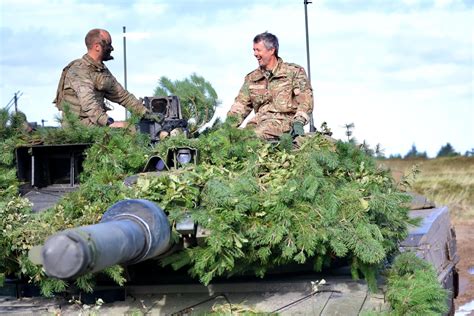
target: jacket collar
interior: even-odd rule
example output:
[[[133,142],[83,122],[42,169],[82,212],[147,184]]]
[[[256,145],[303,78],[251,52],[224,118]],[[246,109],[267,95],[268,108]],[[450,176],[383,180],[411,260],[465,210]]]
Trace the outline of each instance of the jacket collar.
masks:
[[[272,69],[273,76],[279,76],[283,73],[281,72],[282,68],[283,60],[279,57],[278,57],[276,66],[275,66],[273,70]]]
[[[95,68],[99,71],[102,71],[107,68],[106,67],[103,63],[96,62],[94,59],[87,54],[86,54],[82,57],[86,62],[86,63]]]
[[[283,62],[282,58],[278,57],[277,63],[273,70],[271,71],[272,73],[272,77],[281,77],[287,75],[282,70]],[[258,81],[266,78],[265,75],[265,70],[259,67],[259,68],[255,70],[252,76],[251,80],[254,81]]]

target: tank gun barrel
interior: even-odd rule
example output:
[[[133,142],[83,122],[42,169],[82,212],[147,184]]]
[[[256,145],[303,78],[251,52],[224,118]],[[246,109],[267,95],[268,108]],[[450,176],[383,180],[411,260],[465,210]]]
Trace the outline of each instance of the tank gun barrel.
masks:
[[[88,272],[96,272],[115,264],[132,264],[158,256],[170,248],[170,224],[163,210],[152,202],[145,200],[123,200],[115,204],[106,211],[98,224],[79,227],[65,230],[49,237],[41,250],[42,262],[47,275],[61,279],[75,278]]]

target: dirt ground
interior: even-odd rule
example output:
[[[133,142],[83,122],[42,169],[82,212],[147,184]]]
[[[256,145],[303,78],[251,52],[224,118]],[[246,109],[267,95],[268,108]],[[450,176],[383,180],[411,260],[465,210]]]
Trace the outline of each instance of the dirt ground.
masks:
[[[474,220],[462,221],[458,220],[453,223],[456,231],[458,252],[461,260],[457,266],[459,271],[460,280],[458,297],[455,302],[457,308],[462,305],[471,301],[474,300],[474,274],[469,274],[469,268],[474,269]],[[470,272],[474,273],[474,271]]]

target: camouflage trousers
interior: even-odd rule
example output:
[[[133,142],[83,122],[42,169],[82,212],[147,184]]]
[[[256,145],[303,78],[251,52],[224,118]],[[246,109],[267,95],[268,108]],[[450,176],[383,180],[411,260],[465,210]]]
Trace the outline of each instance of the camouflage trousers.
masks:
[[[284,133],[290,132],[292,125],[293,121],[294,113],[279,113],[267,112],[263,114],[257,113],[254,118],[253,118],[248,122],[246,127],[254,130],[258,137],[267,140],[271,140],[276,139]]]

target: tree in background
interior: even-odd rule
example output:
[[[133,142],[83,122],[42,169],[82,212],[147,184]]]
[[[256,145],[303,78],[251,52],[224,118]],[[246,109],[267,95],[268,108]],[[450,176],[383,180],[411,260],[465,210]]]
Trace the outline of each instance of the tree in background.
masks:
[[[387,159],[402,159],[402,158],[401,154],[390,154],[389,158]]]
[[[405,159],[414,158],[427,158],[427,154],[425,150],[425,152],[418,152],[418,151],[415,144],[413,144],[411,149],[408,152],[403,158]]]
[[[348,139],[348,143],[349,142],[351,141],[351,137],[353,132],[352,130],[354,129],[355,125],[354,123],[347,123],[343,126],[346,128],[346,132],[345,133]]]
[[[469,157],[474,157],[474,148],[470,149],[472,150],[467,150],[464,155],[464,156]]]
[[[379,143],[378,143],[375,148],[375,157],[379,159],[386,159],[384,149],[383,149],[381,144]]]
[[[219,103],[217,94],[211,84],[202,77],[194,73],[190,77],[183,80],[178,80],[172,81],[168,78],[164,76],[159,79],[159,86],[155,88],[154,93],[155,96],[160,96],[177,95],[180,101],[184,118],[189,120],[190,128],[191,133],[196,131],[206,123],[211,120]]]
[[[362,150],[368,155],[372,157],[374,157],[374,150],[371,149],[369,144],[368,144],[366,140],[365,139],[362,143],[362,144],[359,145]]]
[[[379,142],[374,149],[370,148],[370,146],[367,141],[364,140],[359,146],[366,154],[372,157],[374,157],[378,159],[386,159],[384,152],[384,150]]]
[[[460,154],[454,150],[454,149],[450,143],[448,141],[448,143],[440,148],[436,157],[450,157],[459,156]]]

